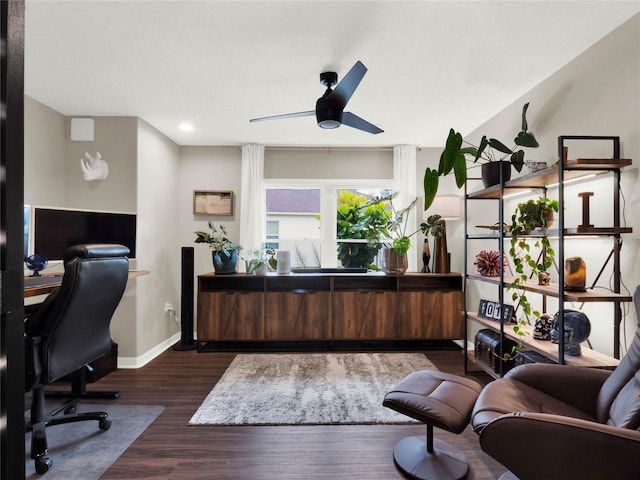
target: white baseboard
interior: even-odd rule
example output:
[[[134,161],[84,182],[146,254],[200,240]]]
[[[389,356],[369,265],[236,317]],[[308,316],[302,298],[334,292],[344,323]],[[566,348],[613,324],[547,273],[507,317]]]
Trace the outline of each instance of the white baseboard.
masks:
[[[118,368],[125,369],[134,369],[142,367],[165,351],[180,340],[181,335],[180,331],[142,355],[137,357],[125,357],[119,356],[117,362]]]

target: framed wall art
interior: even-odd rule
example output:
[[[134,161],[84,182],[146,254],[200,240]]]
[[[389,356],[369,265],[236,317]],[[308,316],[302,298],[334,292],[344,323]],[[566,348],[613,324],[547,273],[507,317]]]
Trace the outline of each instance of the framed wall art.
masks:
[[[193,213],[197,214],[220,215],[229,216],[233,215],[233,191],[196,190],[193,191]]]

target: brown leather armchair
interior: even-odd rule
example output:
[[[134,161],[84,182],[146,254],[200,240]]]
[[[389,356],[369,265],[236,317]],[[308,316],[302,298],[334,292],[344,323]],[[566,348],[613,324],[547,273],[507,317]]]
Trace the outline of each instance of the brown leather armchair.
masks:
[[[620,480],[640,478],[640,327],[628,351],[614,371],[608,371],[560,365],[529,364],[513,368],[501,379],[492,382],[483,389],[472,412],[472,427],[479,434],[481,449],[511,470],[501,478],[516,478],[520,480],[589,479],[613,479]],[[640,317],[640,286],[634,293],[636,312]]]

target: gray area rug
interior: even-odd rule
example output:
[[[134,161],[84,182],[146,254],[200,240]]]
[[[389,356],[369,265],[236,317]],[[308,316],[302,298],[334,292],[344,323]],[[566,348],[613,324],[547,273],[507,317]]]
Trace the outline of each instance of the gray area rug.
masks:
[[[98,421],[90,421],[54,426],[47,429],[48,457],[52,459],[54,465],[44,476],[36,474],[33,460],[30,458],[31,448],[31,434],[27,433],[25,446],[26,458],[26,479],[67,480],[75,479],[90,480],[97,480],[108,468],[164,410],[164,406],[124,405],[116,402],[105,404],[88,404],[81,401],[77,407],[77,412],[90,411],[106,411],[112,421],[112,427],[106,431],[98,430]]]
[[[361,353],[295,354],[242,354],[237,356],[190,420],[189,425],[315,425],[346,424],[392,424],[413,423],[414,420],[382,406],[383,399],[388,390],[411,372],[424,369],[438,370],[422,353]]]

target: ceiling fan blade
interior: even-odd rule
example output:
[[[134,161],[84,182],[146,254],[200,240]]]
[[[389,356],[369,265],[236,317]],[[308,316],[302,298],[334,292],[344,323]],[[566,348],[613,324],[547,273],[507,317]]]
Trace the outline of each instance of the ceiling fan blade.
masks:
[[[336,107],[343,110],[367,71],[367,69],[359,60],[356,63],[335,87],[327,99],[331,106]]]
[[[305,111],[303,112],[291,113],[258,118],[250,119],[249,122],[255,122],[271,120],[279,119],[294,118],[298,117],[315,116],[315,111]]]
[[[385,131],[350,112],[343,112],[342,124],[358,129],[362,130],[366,132],[374,134],[379,134]]]

